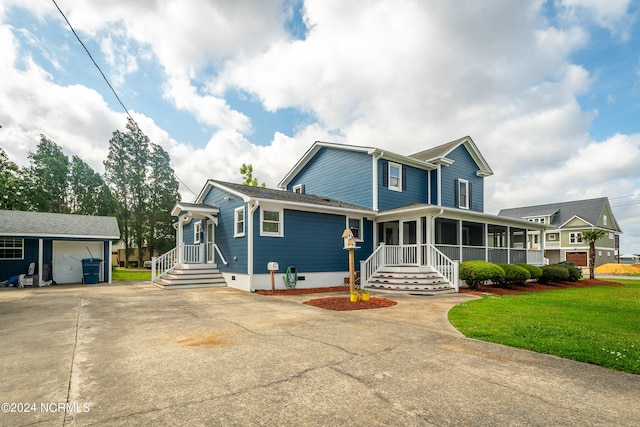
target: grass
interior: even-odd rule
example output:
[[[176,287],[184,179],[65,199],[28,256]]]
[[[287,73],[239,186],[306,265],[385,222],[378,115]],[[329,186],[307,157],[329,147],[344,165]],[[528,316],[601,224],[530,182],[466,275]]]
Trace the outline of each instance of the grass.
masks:
[[[602,366],[612,369],[640,375],[640,280],[615,280],[626,285],[622,287],[599,287],[567,289],[505,296],[486,296],[481,299],[467,302],[455,306],[449,313],[450,322],[467,337],[529,350]]]
[[[148,269],[134,269],[116,268],[113,272],[112,277],[113,281],[151,281],[151,271]]]

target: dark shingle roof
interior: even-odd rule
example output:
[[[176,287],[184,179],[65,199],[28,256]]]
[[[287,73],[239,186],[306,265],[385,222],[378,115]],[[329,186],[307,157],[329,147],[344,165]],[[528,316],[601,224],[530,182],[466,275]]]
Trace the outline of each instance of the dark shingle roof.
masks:
[[[334,199],[308,194],[296,193],[277,189],[249,186],[242,184],[232,183],[214,180],[209,180],[231,190],[253,198],[287,202],[309,204],[321,206],[363,210],[370,210],[361,206],[347,203]]]
[[[597,226],[602,215],[609,206],[608,197],[565,202],[553,203],[541,205],[503,209],[497,215],[515,218],[533,217],[538,216],[554,215],[551,225],[558,227],[564,224],[575,216],[577,216],[595,226]],[[617,231],[622,231],[614,218],[609,218],[609,225],[602,227]]]
[[[456,140],[425,150],[407,156],[410,157],[427,162],[431,160],[437,159],[444,156],[449,153],[452,149],[456,148],[462,141],[470,137],[466,136]]]
[[[60,237],[91,238],[120,239],[120,233],[116,218],[112,217],[33,212],[0,210],[0,235],[22,237]]]

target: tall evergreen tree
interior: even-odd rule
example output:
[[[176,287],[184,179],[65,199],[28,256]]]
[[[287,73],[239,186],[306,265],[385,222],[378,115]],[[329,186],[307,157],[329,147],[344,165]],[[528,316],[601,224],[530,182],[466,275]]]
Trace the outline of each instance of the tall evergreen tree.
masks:
[[[175,246],[175,231],[172,225],[173,221],[170,211],[179,199],[179,184],[171,167],[169,154],[159,145],[151,144],[149,188],[148,210],[149,208],[147,235],[148,248],[152,257],[157,249],[159,253],[163,253]]]
[[[29,185],[29,198],[35,210],[42,212],[69,213],[70,209],[67,202],[68,191],[69,160],[60,147],[42,134],[36,153],[29,153],[30,165],[25,171],[25,179]]]
[[[116,212],[115,201],[108,186],[104,182],[103,178],[81,159],[77,156],[73,156],[71,163],[69,181],[70,188],[69,205],[72,213],[90,215],[110,215]]]
[[[27,186],[20,173],[20,168],[14,162],[10,161],[4,149],[0,147],[0,209],[7,210],[28,210],[30,207],[27,194]]]

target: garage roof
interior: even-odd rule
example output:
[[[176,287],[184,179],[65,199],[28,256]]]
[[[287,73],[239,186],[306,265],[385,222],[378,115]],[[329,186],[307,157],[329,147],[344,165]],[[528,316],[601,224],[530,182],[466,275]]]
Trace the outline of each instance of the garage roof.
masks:
[[[0,210],[0,236],[50,238],[78,238],[120,240],[120,234],[116,218],[112,217],[35,212]]]

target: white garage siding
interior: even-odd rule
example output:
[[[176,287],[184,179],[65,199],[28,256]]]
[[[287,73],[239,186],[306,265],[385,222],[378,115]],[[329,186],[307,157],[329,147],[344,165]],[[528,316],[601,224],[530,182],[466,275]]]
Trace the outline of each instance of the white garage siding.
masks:
[[[82,283],[83,278],[82,259],[89,258],[104,258],[104,242],[63,241],[53,241],[52,267],[53,279],[57,284]],[[104,281],[104,273],[105,259],[101,264],[99,279],[100,282]]]

